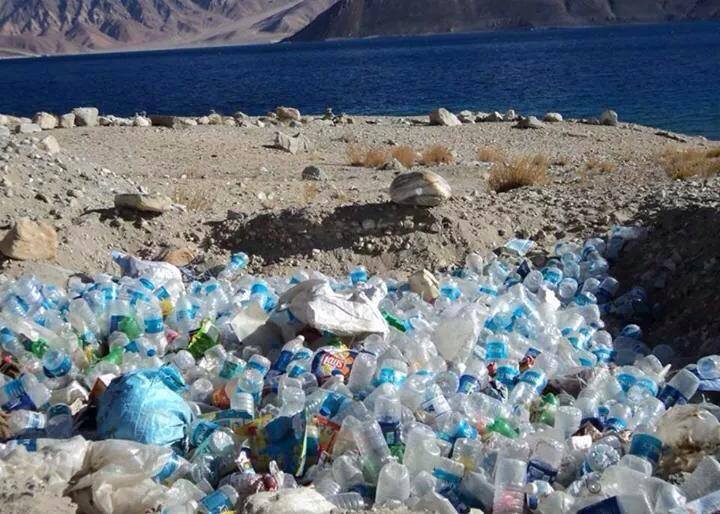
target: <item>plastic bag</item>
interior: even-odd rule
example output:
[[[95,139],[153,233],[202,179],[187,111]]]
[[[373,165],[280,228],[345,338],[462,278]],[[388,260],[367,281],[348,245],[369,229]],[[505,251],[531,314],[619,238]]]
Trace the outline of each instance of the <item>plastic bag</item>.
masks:
[[[120,268],[123,275],[135,278],[142,277],[148,278],[157,287],[172,280],[182,283],[182,275],[179,269],[170,263],[157,261],[147,261],[139,259],[129,254],[114,250],[111,254],[113,260]]]
[[[176,392],[186,389],[184,381],[175,368],[165,366],[158,369],[137,370],[114,379],[100,398],[97,418],[98,434],[102,439],[122,439],[163,446],[184,443],[193,416],[187,402]]]

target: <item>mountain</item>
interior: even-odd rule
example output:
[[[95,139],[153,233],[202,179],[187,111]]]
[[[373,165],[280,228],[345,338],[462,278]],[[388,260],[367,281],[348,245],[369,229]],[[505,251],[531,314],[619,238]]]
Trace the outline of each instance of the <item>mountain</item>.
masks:
[[[313,22],[288,39],[292,41],[309,41],[339,38],[354,38],[385,35],[403,35],[458,32],[512,28],[526,28],[556,26],[602,25],[617,23],[647,23],[676,20],[720,19],[720,0],[340,0],[317,18]]]
[[[96,50],[155,48],[216,44],[232,44],[278,40],[296,32],[333,4],[335,0],[0,0],[0,53],[69,53]]]

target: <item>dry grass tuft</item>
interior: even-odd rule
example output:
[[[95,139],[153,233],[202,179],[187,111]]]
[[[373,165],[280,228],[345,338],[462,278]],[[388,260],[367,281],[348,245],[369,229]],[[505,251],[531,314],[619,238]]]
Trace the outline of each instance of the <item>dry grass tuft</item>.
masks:
[[[171,197],[173,202],[179,204],[184,205],[190,211],[203,211],[207,209],[211,200],[213,197],[212,188],[201,183],[193,182],[192,184],[185,183],[176,187]]]
[[[523,156],[513,159],[509,162],[505,162],[497,164],[492,168],[488,181],[488,187],[497,192],[505,192],[516,188],[535,185],[545,185],[548,181],[548,158],[542,155],[534,156]]]
[[[367,151],[364,160],[364,166],[372,168],[380,168],[389,162],[391,158],[390,152],[383,148],[372,148]]]
[[[617,165],[610,161],[593,158],[586,162],[585,168],[589,172],[596,172],[604,174],[613,172],[617,169]]]
[[[303,197],[305,204],[309,204],[313,203],[320,193],[320,190],[318,186],[311,183],[305,185],[303,193]]]
[[[349,144],[346,149],[347,158],[351,166],[364,166],[365,162],[365,153],[362,148],[355,144]]]
[[[676,179],[684,180],[694,177],[701,177],[708,178],[720,173],[720,149],[702,150],[704,149],[681,149],[676,147],[666,149],[660,157],[660,163],[669,177]]]
[[[412,168],[415,163],[416,159],[416,151],[412,147],[405,145],[393,148],[392,153],[392,157],[397,160],[406,168]]]
[[[430,165],[451,164],[454,160],[452,153],[448,148],[442,145],[433,145],[422,152],[422,160],[425,165]]]
[[[506,155],[504,151],[498,148],[491,146],[486,146],[478,149],[476,154],[477,160],[482,162],[497,163],[504,161],[506,157]]]

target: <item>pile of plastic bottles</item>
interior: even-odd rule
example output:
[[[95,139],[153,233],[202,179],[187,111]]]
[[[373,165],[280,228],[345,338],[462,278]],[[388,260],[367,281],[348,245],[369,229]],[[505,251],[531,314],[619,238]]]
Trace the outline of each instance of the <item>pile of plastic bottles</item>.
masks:
[[[3,459],[21,449],[30,452],[81,436],[99,451],[136,456],[138,480],[173,494],[159,495],[154,507],[168,513],[217,513],[238,508],[254,492],[310,486],[338,509],[361,510],[374,506],[446,513],[468,512],[472,507],[497,514],[542,513],[644,513],[717,512],[720,482],[675,484],[657,477],[666,446],[661,425],[672,408],[692,400],[702,383],[720,378],[720,356],[709,356],[674,373],[667,363],[674,357],[668,345],[648,346],[638,325],[628,324],[614,336],[605,329],[604,316],[634,321],[650,314],[645,292],[636,287],[621,295],[608,261],[622,250],[621,236],[556,245],[554,255],[538,270],[525,255],[532,243],[514,240],[495,256],[469,255],[465,266],[437,277],[439,282],[418,293],[406,282],[372,275],[360,266],[341,279],[301,270],[288,277],[256,277],[244,272],[248,257],[237,253],[223,271],[206,280],[185,282],[172,266],[115,255],[125,274],[120,278],[98,274],[89,283],[72,277],[65,291],[27,276],[0,283],[0,341],[5,362],[20,370],[17,376],[0,375],[0,401],[10,435],[0,449]],[[326,283],[333,295],[366,299],[386,322],[385,330],[334,334],[299,319],[283,303],[286,293],[311,279]],[[124,469],[120,464],[103,475],[107,481]],[[112,513],[114,498],[95,501]],[[135,446],[108,446],[110,439],[122,440]],[[702,464],[720,477],[715,460]]]

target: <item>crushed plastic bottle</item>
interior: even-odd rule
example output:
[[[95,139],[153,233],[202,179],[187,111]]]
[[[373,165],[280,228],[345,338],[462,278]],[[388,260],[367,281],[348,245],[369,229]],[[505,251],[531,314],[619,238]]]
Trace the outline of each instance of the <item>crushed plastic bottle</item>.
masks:
[[[493,513],[712,512],[720,500],[718,460],[708,456],[677,485],[663,480],[668,458],[682,463],[683,430],[710,447],[720,448],[720,423],[699,396],[720,378],[720,356],[711,355],[676,371],[666,364],[675,354],[668,345],[652,345],[636,322],[649,314],[647,291],[620,283],[609,274],[625,243],[643,236],[642,229],[616,227],[608,239],[558,243],[549,259],[538,269],[525,257],[533,241],[512,240],[496,255],[470,255],[465,266],[437,276],[440,296],[427,302],[404,282],[373,275],[363,266],[352,267],[347,275],[335,278],[307,270],[295,270],[289,277],[248,275],[248,255],[236,252],[217,277],[185,282],[177,268],[115,253],[124,276],[97,275],[87,282],[72,278],[66,291],[28,276],[0,283],[0,344],[4,361],[14,363],[19,375],[0,375],[0,404],[7,415],[9,438],[0,445],[0,457],[12,459],[15,452],[46,452],[80,440],[89,449],[78,487],[90,487],[101,512],[219,513],[233,510],[253,494],[309,486],[326,505],[352,512],[373,506],[465,514],[474,508]],[[106,494],[93,477],[103,477],[125,493]],[[324,306],[322,325],[308,303]],[[342,334],[327,331],[329,318]],[[258,324],[232,324],[236,320],[259,320]]]

